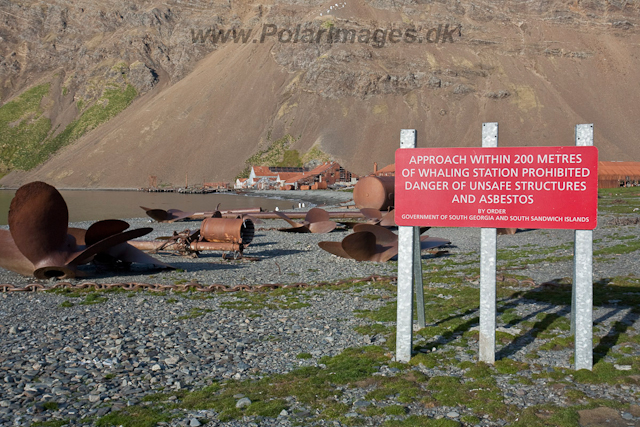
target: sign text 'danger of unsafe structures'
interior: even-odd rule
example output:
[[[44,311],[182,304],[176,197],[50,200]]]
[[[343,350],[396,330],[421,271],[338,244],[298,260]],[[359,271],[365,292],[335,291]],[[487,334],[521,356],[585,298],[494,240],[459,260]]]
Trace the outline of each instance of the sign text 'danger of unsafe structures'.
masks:
[[[395,219],[397,224],[403,226],[428,226],[501,228],[505,227],[573,229],[593,230],[597,223],[597,174],[598,150],[593,146],[577,147],[556,147],[455,148],[430,148],[400,149],[396,151],[395,204]]]

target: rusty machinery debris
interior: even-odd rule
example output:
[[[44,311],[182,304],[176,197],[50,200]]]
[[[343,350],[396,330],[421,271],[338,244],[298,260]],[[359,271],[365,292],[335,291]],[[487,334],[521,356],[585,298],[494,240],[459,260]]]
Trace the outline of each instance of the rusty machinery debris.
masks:
[[[348,235],[340,242],[331,242],[327,241],[319,242],[318,245],[324,250],[332,254],[345,258],[360,261],[364,261],[385,262],[397,255],[398,251],[398,236],[388,229],[379,225],[365,224],[359,224],[354,227],[354,233]],[[451,242],[446,239],[438,238],[426,236],[422,236],[420,239],[422,250],[443,246]],[[428,228],[420,230],[423,232]]]
[[[189,219],[203,219],[217,216],[220,217],[235,217],[239,215],[248,215],[263,212],[262,208],[244,208],[219,211],[219,204],[215,211],[187,212],[177,209],[172,209],[166,210],[149,208],[140,206],[146,213],[150,217],[158,222],[174,222]]]
[[[253,220],[245,217],[233,218],[222,218],[218,216],[204,219],[199,230],[193,232],[186,230],[179,232],[174,232],[172,236],[159,238],[155,241],[134,241],[130,243],[138,249],[157,252],[162,251],[168,251],[177,252],[183,255],[197,256],[199,251],[220,251],[232,253],[234,258],[241,257],[245,248],[252,242],[255,231]]]
[[[28,276],[34,276],[39,279],[56,278],[72,278],[82,274],[76,267],[93,261],[103,265],[112,265],[118,261],[129,263],[135,262],[151,264],[163,268],[174,268],[140,251],[126,242],[132,239],[151,233],[152,228],[143,228],[125,231],[130,227],[126,222],[118,220],[99,221],[91,225],[88,230],[68,227],[68,208],[61,194],[53,187],[43,182],[33,182],[19,187],[11,203],[8,218],[9,230],[0,230],[0,267]]]
[[[278,216],[290,224],[293,227],[287,228],[280,228],[279,231],[305,233],[326,233],[332,231],[338,225],[333,221],[331,221],[329,213],[322,209],[318,208],[312,208],[306,213],[304,221],[301,224],[292,220],[285,214],[281,212],[275,212]]]

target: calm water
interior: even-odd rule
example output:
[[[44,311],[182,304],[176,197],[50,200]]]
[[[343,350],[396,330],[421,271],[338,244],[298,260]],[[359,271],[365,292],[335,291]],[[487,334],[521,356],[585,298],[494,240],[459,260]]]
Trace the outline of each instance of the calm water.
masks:
[[[183,211],[213,211],[220,202],[220,210],[226,210],[236,208],[261,207],[268,210],[272,210],[276,207],[283,209],[289,209],[298,202],[287,200],[278,200],[219,193],[203,194],[153,193],[131,191],[64,190],[60,191],[66,202],[69,210],[70,222],[120,218],[129,218],[144,217],[145,213],[139,206],[164,209],[179,209]],[[0,225],[6,225],[9,207],[15,191],[7,190],[0,190]]]

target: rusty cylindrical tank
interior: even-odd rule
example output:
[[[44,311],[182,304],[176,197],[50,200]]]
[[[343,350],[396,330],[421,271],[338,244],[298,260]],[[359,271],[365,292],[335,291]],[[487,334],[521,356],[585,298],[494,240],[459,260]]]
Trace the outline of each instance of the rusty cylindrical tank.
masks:
[[[250,219],[214,218],[208,218],[203,220],[200,230],[200,234],[207,242],[230,242],[240,244],[244,246],[248,245],[253,240],[254,234],[254,224]]]
[[[380,210],[386,210],[394,205],[394,192],[395,178],[391,176],[368,176],[359,180],[355,186],[353,193],[353,198],[355,205],[358,209],[369,208]]]

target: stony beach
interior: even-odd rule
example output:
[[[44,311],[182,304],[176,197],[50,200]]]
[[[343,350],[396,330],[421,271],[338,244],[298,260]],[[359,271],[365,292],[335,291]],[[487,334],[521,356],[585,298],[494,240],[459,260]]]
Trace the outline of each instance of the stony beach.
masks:
[[[330,255],[317,247],[320,240],[340,241],[349,231],[336,231],[322,235],[277,232],[285,221],[269,220],[256,226],[255,238],[244,254],[256,260],[223,260],[220,253],[201,254],[200,258],[156,255],[178,269],[168,272],[137,266],[109,275],[89,268],[92,278],[68,282],[127,283],[254,285],[267,284],[305,284],[298,287],[261,292],[209,293],[166,291],[7,292],[0,295],[0,426],[161,425],[169,426],[424,425],[426,419],[444,426],[467,425],[489,426],[522,425],[517,413],[534,407],[538,419],[557,426],[552,409],[581,405],[579,423],[587,425],[640,425],[640,322],[635,303],[640,295],[639,228],[637,215],[602,214],[594,234],[594,282],[599,285],[594,302],[594,331],[596,362],[612,372],[603,381],[589,381],[572,370],[572,351],[567,326],[571,307],[546,295],[566,296],[567,280],[572,274],[573,230],[529,230],[498,238],[499,308],[496,368],[484,367],[492,381],[469,389],[469,396],[491,389],[491,399],[509,410],[489,411],[470,400],[449,401],[436,392],[440,378],[454,378],[463,388],[484,377],[473,377],[477,369],[477,306],[447,306],[477,293],[480,231],[476,229],[431,228],[426,234],[452,241],[439,252],[422,252],[428,327],[415,333],[416,360],[408,365],[393,362],[394,316],[394,312],[396,263],[359,263]],[[361,362],[366,373],[354,381],[330,381],[332,397],[318,395],[316,404],[296,394],[257,397],[249,392],[248,380],[278,381],[305,368],[324,372],[355,349],[378,352],[372,363]],[[186,405],[193,393],[207,389],[212,396],[235,387],[242,391],[231,394],[228,412],[215,405]],[[161,225],[142,218],[128,220],[133,228],[151,226],[155,229],[148,239],[199,226],[197,221]],[[399,390],[381,394],[384,385],[403,380],[419,389],[414,399]],[[2,270],[0,282],[23,286],[36,281]],[[349,193],[331,194],[324,202],[333,206],[350,198]],[[266,402],[278,402],[277,413],[251,410]],[[147,421],[134,415],[153,409],[160,415]],[[446,306],[445,318],[432,317]],[[618,424],[598,423],[602,417]],[[623,283],[621,290],[604,288]],[[312,203],[323,204],[320,195]],[[626,243],[630,249],[616,249]]]

